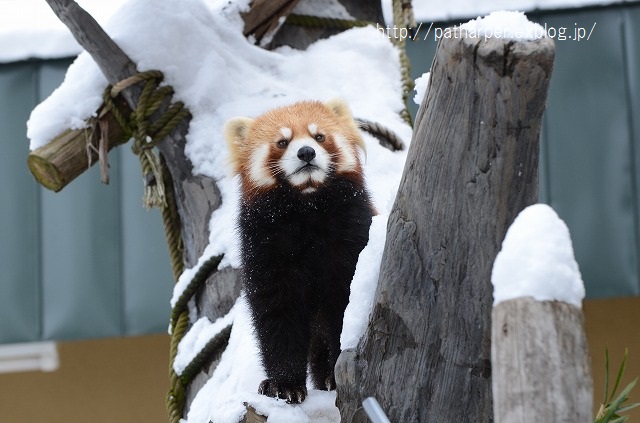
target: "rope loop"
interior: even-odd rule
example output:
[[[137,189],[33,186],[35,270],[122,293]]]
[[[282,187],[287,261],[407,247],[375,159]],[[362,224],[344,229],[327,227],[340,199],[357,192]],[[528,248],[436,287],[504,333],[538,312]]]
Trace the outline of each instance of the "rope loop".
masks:
[[[112,112],[128,137],[133,137],[132,150],[140,159],[143,174],[144,188],[143,204],[146,208],[157,207],[163,208],[167,206],[166,195],[167,195],[159,157],[154,148],[177,127],[180,122],[190,114],[182,102],[171,103],[152,124],[150,118],[157,114],[165,103],[165,99],[172,96],[174,92],[171,86],[161,86],[164,76],[158,69],[138,73],[106,88],[103,96],[106,108]],[[124,90],[140,82],[144,85],[136,108],[127,119],[124,114],[117,106],[114,100]]]

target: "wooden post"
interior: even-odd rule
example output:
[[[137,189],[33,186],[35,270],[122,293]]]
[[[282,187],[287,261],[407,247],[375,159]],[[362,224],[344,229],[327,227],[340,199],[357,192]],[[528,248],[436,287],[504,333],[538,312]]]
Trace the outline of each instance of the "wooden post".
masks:
[[[492,313],[492,351],[494,414],[496,423],[519,422],[593,422],[593,389],[590,368],[590,364],[582,312],[579,308],[563,302],[537,301],[529,297],[525,297],[502,302],[495,306]]]
[[[38,183],[55,192],[59,192],[77,177],[98,161],[98,143],[99,135],[93,133],[96,127],[96,120],[92,118],[87,122],[88,128],[76,130],[68,130],[61,134],[45,145],[31,152],[27,159],[28,168]],[[109,129],[108,134],[107,151],[127,141],[124,137],[125,132],[113,115],[108,112],[102,117]]]
[[[388,223],[388,232],[372,314],[365,334],[356,349],[342,352],[336,367],[337,401],[343,422],[366,422],[360,410],[363,398],[374,396],[393,422],[492,422],[490,343],[492,299],[491,269],[508,227],[522,209],[537,201],[539,134],[554,57],[554,45],[551,39],[528,41],[463,38],[458,31],[455,37],[440,41],[431,72],[430,88],[420,109],[402,180]]]

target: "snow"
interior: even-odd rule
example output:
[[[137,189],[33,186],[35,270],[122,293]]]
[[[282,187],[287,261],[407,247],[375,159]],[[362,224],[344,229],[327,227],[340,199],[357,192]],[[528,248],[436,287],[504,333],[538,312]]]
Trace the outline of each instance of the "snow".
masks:
[[[491,279],[494,287],[494,306],[502,302],[521,297],[532,297],[539,301],[562,301],[580,308],[585,294],[584,286],[578,266],[575,260],[569,229],[552,208],[544,204],[538,204],[526,208],[518,216],[508,230],[499,253],[494,263]]]
[[[184,423],[234,423],[240,421],[245,412],[244,402],[255,408],[257,412],[268,416],[268,423],[287,423],[291,422],[302,423],[338,423],[340,419],[335,403],[335,392],[309,390],[307,399],[301,405],[290,405],[283,401],[257,394],[257,386],[266,376],[260,364],[255,338],[253,336],[246,301],[242,296],[236,304],[236,315],[228,346],[224,353],[212,377],[203,387],[194,400]]]
[[[356,117],[379,122],[398,134],[408,147],[412,130],[398,114],[403,109],[398,52],[386,37],[379,37],[374,27],[356,28],[316,43],[303,52],[286,47],[268,52],[250,43],[243,35],[239,12],[247,7],[248,0],[235,3],[194,0],[163,2],[152,0],[131,0],[122,6],[104,26],[107,32],[138,65],[139,70],[159,69],[165,74],[165,82],[175,88],[175,100],[183,100],[192,114],[185,152],[193,166],[193,172],[214,178],[222,196],[222,206],[213,213],[209,222],[210,242],[196,265],[184,271],[177,282],[171,302],[175,303],[200,267],[212,256],[224,254],[220,267],[240,265],[234,219],[238,202],[238,178],[229,176],[228,153],[221,126],[230,118],[238,115],[255,116],[269,109],[301,100],[341,97],[347,101]],[[265,376],[259,360],[245,302],[241,298],[230,314],[214,322],[190,316],[191,330],[181,343],[175,369],[180,373],[212,336],[233,320],[230,343],[213,375],[194,400],[187,419],[188,423],[235,422],[244,414],[244,400],[270,417],[268,421],[339,422],[334,393],[311,390],[304,404],[294,406],[256,394],[259,383]],[[366,149],[365,177],[377,212],[370,230],[370,242],[363,251],[354,276],[351,301],[346,311],[342,343],[345,347],[354,346],[364,331],[373,300],[386,233],[387,219],[395,197],[408,151],[393,152],[381,146],[373,136],[363,132]],[[68,127],[81,128],[85,119],[92,115],[101,102],[102,92],[107,83],[89,56],[83,52],[70,67],[64,82],[50,97],[34,109],[27,125],[31,149],[41,146]]]
[[[386,237],[386,228],[389,214],[379,215],[373,217],[369,235],[369,243],[361,252],[352,283],[351,288],[349,303],[346,309],[341,337],[341,349],[355,348],[359,340],[365,332],[370,312],[372,308],[380,268]]]
[[[546,33],[545,29],[541,25],[529,21],[523,12],[501,10],[492,12],[487,16],[477,18],[465,23],[460,26],[461,33],[473,38],[499,38],[521,40],[532,40],[545,37]]]
[[[427,91],[430,77],[430,72],[424,73],[414,81],[414,86],[415,94],[413,100],[419,107],[422,103]]]

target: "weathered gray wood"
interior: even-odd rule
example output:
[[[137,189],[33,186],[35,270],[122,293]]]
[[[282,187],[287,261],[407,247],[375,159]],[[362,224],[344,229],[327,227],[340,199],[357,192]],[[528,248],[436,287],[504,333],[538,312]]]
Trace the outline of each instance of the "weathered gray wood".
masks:
[[[531,298],[520,298],[499,303],[492,311],[492,349],[494,414],[496,423],[531,422],[557,422],[576,423],[593,421],[593,384],[590,370],[591,366],[584,326],[582,311],[577,307],[562,302],[538,301]]]
[[[305,49],[311,44],[319,39],[327,38],[342,31],[342,29],[332,28],[325,28],[307,27],[292,25],[285,22],[273,39],[268,48],[273,48],[284,45],[299,49]],[[384,23],[380,1],[364,0],[341,0],[340,2],[354,19],[364,21]],[[300,0],[303,1],[315,1],[313,0]]]
[[[245,23],[243,32],[245,36],[253,36],[259,42],[266,36],[272,36],[278,31],[281,25],[281,19],[286,19],[299,0],[254,0],[250,9],[243,17]]]
[[[366,422],[358,411],[364,398],[374,395],[393,422],[492,422],[490,343],[492,292],[490,281],[491,268],[507,229],[520,210],[536,201],[539,135],[554,55],[553,41],[546,39],[524,42],[496,39],[483,40],[461,38],[443,39],[437,50],[431,73],[430,89],[420,109],[401,184],[389,219],[387,239],[371,318],[366,332],[356,349],[343,352],[336,367],[337,399],[343,422]]]

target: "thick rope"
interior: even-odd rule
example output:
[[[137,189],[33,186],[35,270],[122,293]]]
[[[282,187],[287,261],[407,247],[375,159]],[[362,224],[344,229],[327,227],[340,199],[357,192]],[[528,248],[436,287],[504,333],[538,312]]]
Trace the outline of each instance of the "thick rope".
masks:
[[[228,344],[231,332],[232,325],[230,324],[213,337],[197,355],[193,359],[182,372],[180,378],[184,386],[187,386],[195,377],[200,371],[214,361],[220,358]]]
[[[408,109],[408,105],[407,101],[410,94],[414,87],[414,82],[411,76],[411,66],[409,58],[406,51],[406,38],[402,37],[392,37],[391,40],[397,46],[400,56],[401,70],[401,74],[403,89],[403,100],[406,108],[401,112],[401,116],[409,125],[414,126]],[[393,16],[395,28],[415,28],[416,24],[410,0],[393,0]]]
[[[151,70],[134,75],[107,88],[103,97],[107,109],[111,110],[115,117],[126,133],[134,137],[132,150],[140,159],[145,185],[143,203],[146,208],[159,207],[163,209],[167,207],[166,200],[167,193],[159,158],[154,149],[161,140],[170,134],[189,113],[182,102],[172,103],[152,124],[149,119],[162,107],[166,97],[173,95],[173,89],[169,86],[160,86],[164,75],[159,71]],[[118,96],[122,90],[139,83],[144,83],[137,107],[127,119],[114,102],[114,98]]]
[[[125,132],[126,136],[135,138],[131,150],[139,156],[145,183],[144,205],[148,208],[155,206],[160,207],[168,246],[173,275],[176,282],[184,270],[183,253],[184,248],[181,235],[181,224],[174,193],[172,179],[165,162],[154,150],[159,142],[173,132],[180,122],[189,116],[189,112],[180,101],[173,103],[152,123],[149,119],[156,114],[165,102],[165,98],[173,95],[173,89],[169,86],[159,86],[164,76],[158,71],[149,71],[137,74],[107,88],[104,95],[105,109],[110,110]],[[170,367],[170,388],[167,398],[167,409],[171,423],[179,423],[183,413],[185,401],[185,385],[173,369],[173,364],[180,341],[187,330],[189,323],[188,311],[184,308],[171,322]],[[137,107],[128,118],[117,106],[114,99],[125,89],[137,83],[144,83]]]
[[[189,301],[208,278],[217,268],[223,256],[213,256],[203,263],[178,299],[175,304],[172,311],[171,320],[172,324],[177,320],[180,314],[188,310],[188,303]]]
[[[307,27],[327,28],[344,30],[356,27],[363,27],[368,25],[372,25],[372,23],[367,21],[357,20],[342,19],[304,15],[291,14],[286,18],[286,23],[291,25]]]
[[[191,379],[177,375],[173,367],[177,353],[179,344],[188,330],[189,324],[189,318],[188,303],[195,293],[216,269],[222,258],[221,256],[214,256],[205,262],[196,273],[172,309],[171,324],[171,335],[169,369],[170,381],[170,388],[167,398],[167,407],[169,415],[170,423],[179,423],[183,413],[186,399],[185,394],[186,387],[191,380],[197,373],[195,366],[189,369],[189,375],[191,375]],[[228,342],[228,337],[219,334],[212,340],[218,340],[218,346],[214,349],[220,349],[224,350]],[[204,363],[204,357],[199,357],[199,363]]]
[[[376,122],[360,118],[356,118],[355,121],[359,128],[373,135],[379,140],[381,145],[393,151],[404,150],[404,144],[400,137],[388,128]]]

